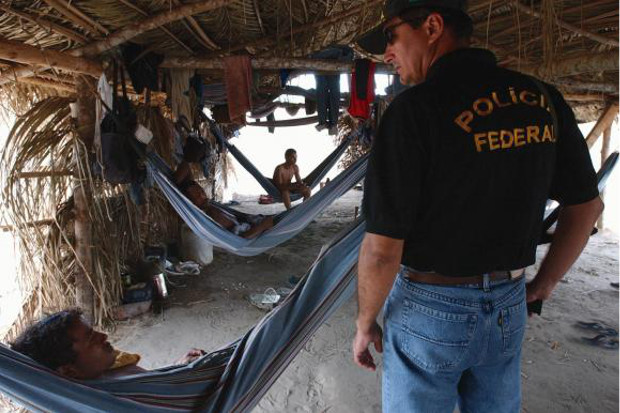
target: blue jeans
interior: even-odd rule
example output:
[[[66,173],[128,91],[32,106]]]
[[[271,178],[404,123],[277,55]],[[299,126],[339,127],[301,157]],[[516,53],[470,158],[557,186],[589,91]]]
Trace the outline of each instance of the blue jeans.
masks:
[[[519,413],[521,396],[520,362],[521,348],[527,316],[525,297],[525,276],[515,280],[488,282],[483,285],[440,286],[411,282],[400,271],[384,307],[383,412],[452,413],[458,402],[461,413]]]

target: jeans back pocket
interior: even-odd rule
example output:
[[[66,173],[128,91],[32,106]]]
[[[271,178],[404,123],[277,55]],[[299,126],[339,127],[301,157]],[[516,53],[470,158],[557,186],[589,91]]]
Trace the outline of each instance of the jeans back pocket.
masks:
[[[404,299],[401,326],[401,342],[403,351],[407,354],[416,365],[428,371],[436,371],[454,368],[462,361],[468,349],[476,328],[477,318],[476,313],[458,313],[434,308],[409,299]]]
[[[527,317],[526,304],[524,299],[523,301],[515,305],[510,306],[501,310],[500,312],[502,331],[502,353],[508,355],[514,355],[519,349],[524,337],[525,328]]]

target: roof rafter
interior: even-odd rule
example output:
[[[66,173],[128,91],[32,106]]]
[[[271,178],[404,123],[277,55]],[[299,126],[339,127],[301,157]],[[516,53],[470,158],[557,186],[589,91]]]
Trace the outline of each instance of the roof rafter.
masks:
[[[80,44],[87,44],[90,40],[85,36],[72,30],[38,16],[33,15],[25,12],[16,10],[5,4],[0,4],[0,10],[36,24],[45,29],[61,35]]]
[[[60,13],[66,18],[79,26],[84,28],[96,34],[100,33],[108,35],[109,31],[104,27],[86,15],[70,3],[67,3],[63,0],[43,0],[43,1]]]
[[[190,53],[192,54],[195,52],[181,40],[176,36],[169,30],[163,26],[161,26],[160,29],[162,31],[170,37],[174,41]],[[132,3],[131,1],[127,0],[118,0],[118,1],[137,12],[137,13],[141,14],[146,17],[150,17],[148,13]]]
[[[584,30],[569,23],[567,23],[557,17],[554,18],[557,25],[565,29],[597,42],[603,44],[615,47],[619,47],[619,43],[617,40],[609,38]],[[538,19],[542,17],[540,13],[529,7],[520,3],[518,0],[515,0],[511,3],[519,10],[529,15]]]
[[[191,15],[184,17],[187,23],[186,26],[192,35],[206,48],[211,50],[215,49],[219,49],[219,47],[204,31],[198,22]],[[174,5],[179,6],[183,5],[180,0],[171,0]]]
[[[75,56],[92,56],[97,55],[121,44],[143,33],[160,27],[165,24],[182,19],[187,16],[214,10],[226,6],[228,0],[203,0],[182,6],[169,11],[160,13],[154,16],[130,25],[111,34],[106,38],[95,42],[78,49],[74,49],[70,52]]]

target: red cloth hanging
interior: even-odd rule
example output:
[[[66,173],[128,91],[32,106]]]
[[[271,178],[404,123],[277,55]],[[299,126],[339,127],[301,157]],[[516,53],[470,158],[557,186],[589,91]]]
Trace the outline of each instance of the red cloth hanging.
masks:
[[[370,118],[370,109],[375,97],[375,85],[374,81],[375,63],[362,58],[362,60],[356,61],[356,70],[352,73],[351,90],[351,96],[348,111],[350,115],[357,118],[366,119]],[[367,78],[364,79],[358,78],[358,70],[361,65],[367,65]],[[360,88],[362,91],[365,87],[365,96],[361,98]],[[360,73],[366,72],[366,70],[360,70]]]

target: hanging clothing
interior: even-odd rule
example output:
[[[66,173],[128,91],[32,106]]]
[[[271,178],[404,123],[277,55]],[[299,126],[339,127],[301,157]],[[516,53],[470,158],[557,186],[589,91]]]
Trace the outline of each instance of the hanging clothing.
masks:
[[[231,56],[223,58],[224,64],[224,74],[228,104],[229,116],[232,123],[241,124],[246,124],[246,112],[252,109],[252,93],[253,81],[250,57],[246,56]]]
[[[374,77],[375,69],[375,63],[367,59],[358,59],[355,63],[355,69],[352,75],[352,80],[351,97],[348,111],[351,116],[362,119],[367,119],[370,117],[371,107],[375,97],[374,89],[375,89]]]
[[[319,125],[324,125],[329,127],[337,125],[339,112],[340,96],[340,75],[316,75],[317,93],[317,106]]]
[[[170,85],[170,93],[171,107],[174,121],[178,120],[181,116],[185,116],[191,126],[194,124],[194,115],[196,107],[196,96],[193,88],[190,87],[190,79],[194,76],[195,70],[191,69],[170,69],[170,76],[171,80]]]

